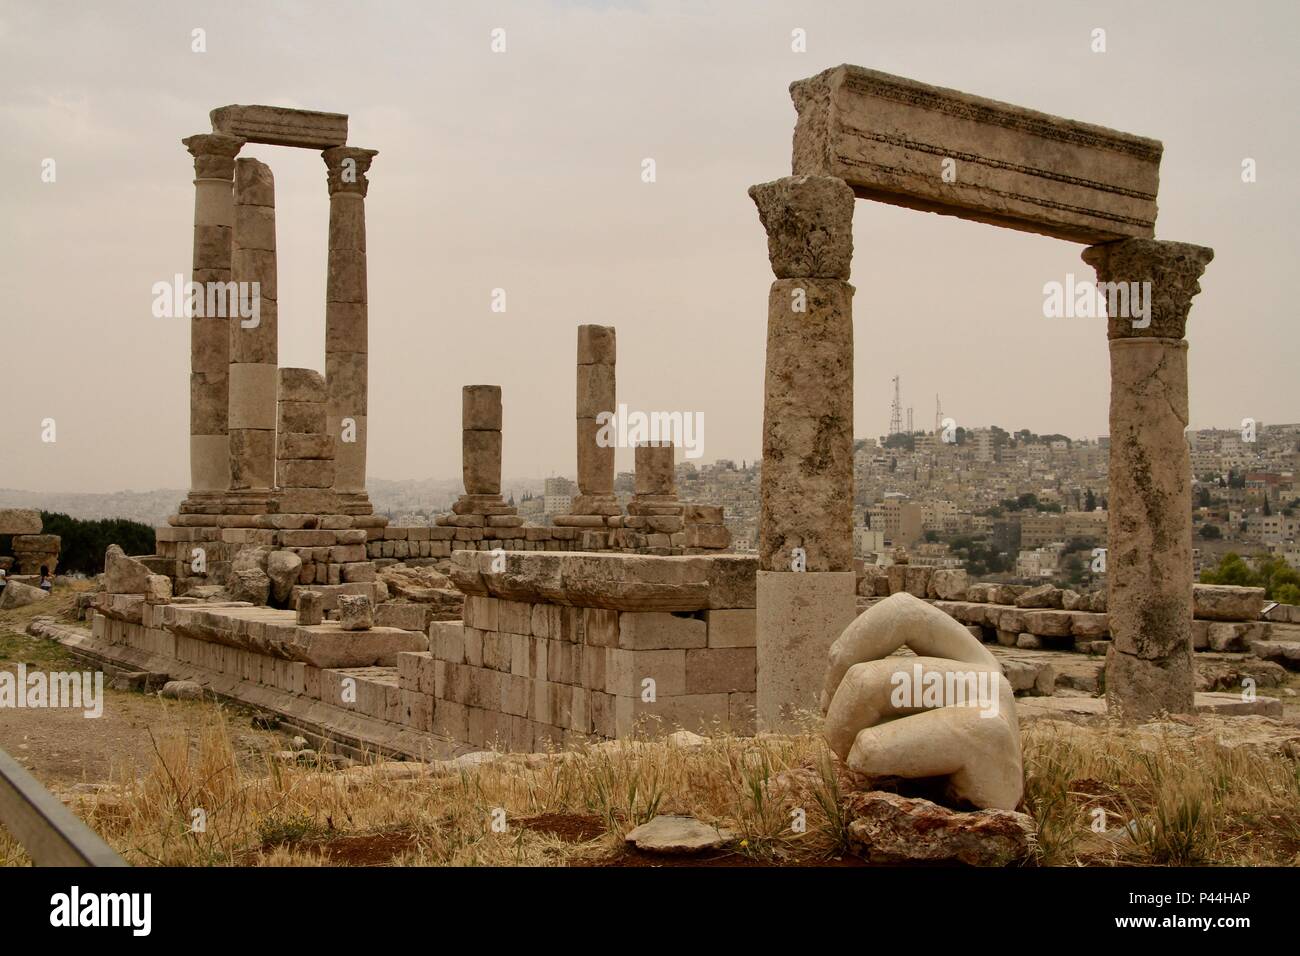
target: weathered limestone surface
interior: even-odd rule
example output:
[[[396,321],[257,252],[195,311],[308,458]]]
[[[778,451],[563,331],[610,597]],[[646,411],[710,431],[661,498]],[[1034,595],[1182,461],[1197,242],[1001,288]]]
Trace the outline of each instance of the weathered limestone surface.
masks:
[[[970,812],[957,812],[920,798],[912,798],[889,792],[876,791],[852,796],[847,810],[854,818],[848,829],[851,846],[872,863],[886,865],[920,862],[1002,867],[1027,858],[1030,854],[1036,829],[1031,817],[1014,811],[986,809]]]
[[[1228,621],[1249,621],[1259,619],[1265,603],[1265,588],[1204,584],[1198,583],[1193,586],[1193,601],[1195,618],[1202,619]]]
[[[466,495],[499,495],[501,489],[502,421],[501,387],[489,385],[464,386],[462,393],[462,440],[463,454],[462,469]]]
[[[18,581],[9,580],[0,594],[0,610],[7,610],[26,606],[49,597],[48,592],[39,587],[31,586]]]
[[[1014,811],[1023,793],[1023,772],[1013,690],[996,660],[978,640],[944,613],[912,595],[899,592],[868,609],[847,628],[830,651],[823,701],[829,700],[825,723],[826,742],[851,769],[870,778],[947,778],[947,796],[957,804]],[[918,657],[890,656],[903,645],[913,649]]]
[[[636,496],[676,496],[675,469],[675,446],[669,442],[645,442],[637,445],[634,451],[634,490]]]
[[[790,728],[816,706],[824,656],[832,641],[855,616],[855,576],[852,570],[852,401],[853,385],[852,286],[847,283],[851,258],[853,193],[840,179],[816,175],[789,177],[749,188],[768,236],[769,260],[776,278],[769,293],[764,403],[757,617],[757,713],[760,726],[773,730]]]
[[[1109,483],[1108,621],[1114,643],[1107,656],[1106,698],[1112,712],[1128,719],[1146,719],[1163,711],[1178,713],[1193,710],[1191,517],[1190,460],[1184,433],[1188,424],[1187,345],[1184,335],[1191,297],[1199,291],[1198,277],[1214,255],[1211,249],[1181,243],[1133,239],[1085,249],[1083,259],[1096,268],[1099,282],[1151,282],[1151,310],[1146,327],[1136,327],[1134,318],[1109,317],[1111,369]]]
[[[190,436],[191,496],[223,494],[230,485],[229,443],[227,438],[229,341],[228,318],[209,315],[205,313],[191,316]],[[234,220],[232,195],[235,157],[246,140],[236,136],[217,133],[191,136],[182,141],[195,160],[195,193],[192,280],[206,288],[208,283],[227,283],[231,280],[232,236]]]
[[[345,595],[339,595],[338,602],[341,628],[346,631],[364,631],[373,628],[373,607],[367,595]]]
[[[278,372],[278,388],[276,450],[276,509],[284,513],[286,504],[299,510],[305,492],[316,506],[311,511],[322,514],[333,514],[339,511],[337,496],[333,491],[336,471],[334,458],[335,444],[332,436],[326,433],[327,387],[323,375],[312,369],[286,368]]]
[[[53,575],[57,567],[61,546],[61,536],[50,534],[13,535],[11,547],[22,574],[39,574],[43,568]]]
[[[497,556],[487,552],[457,550],[451,555],[451,578],[456,587],[468,595],[483,595],[513,600],[631,611],[696,611],[708,609],[753,608],[756,601],[755,586],[756,558],[734,555],[660,556],[586,552],[504,552],[502,570],[493,570]]]
[[[0,508],[0,535],[18,535],[39,534],[43,528],[39,510],[29,509]]]
[[[852,192],[840,182],[822,177],[791,177],[749,189],[769,233],[770,260],[778,278],[770,289],[765,383],[759,555],[765,570],[791,570],[794,549],[802,547],[807,571],[842,571],[852,568],[852,498],[843,491],[852,483],[852,286],[840,278],[789,277],[793,266],[847,274],[847,257],[851,250]],[[812,245],[804,230],[817,230],[817,248],[827,251],[825,257],[791,254],[787,250]]]
[[[260,105],[229,105],[211,110],[210,117],[214,132],[242,138],[250,142],[324,150],[333,147],[343,146],[347,141],[348,115]]]
[[[859,197],[1087,243],[1153,236],[1162,145],[1157,141],[1062,118],[856,66],[842,65],[790,85],[798,116],[793,145],[793,173],[843,178]],[[945,160],[954,162],[945,178]]]
[[[274,180],[269,166],[257,160],[245,157],[235,161],[234,186],[234,222],[230,279],[236,283],[256,283],[260,312],[256,322],[235,317],[229,319],[229,387],[228,422],[230,437],[230,490],[268,492],[275,485],[275,447],[278,347],[276,250],[274,224]]]
[[[582,325],[578,327],[576,378],[576,412],[577,480],[580,492],[573,502],[570,515],[556,516],[555,525],[604,528],[607,517],[620,515],[621,511],[613,492],[616,443],[601,439],[603,423],[597,420],[601,413],[616,414],[616,333],[612,326]]]
[[[148,566],[134,558],[127,556],[121,547],[112,543],[106,550],[104,583],[106,591],[111,594],[144,594],[147,589],[147,580],[150,573]]]
[[[368,303],[365,215],[364,199],[368,191],[368,171],[377,150],[337,146],[323,151],[330,197],[330,214],[326,306],[326,376],[329,396],[328,411],[328,432],[336,441],[336,488],[344,496],[346,514],[370,514],[373,510],[365,491],[368,400]],[[351,422],[351,428],[345,435],[344,422]]]
[[[258,607],[218,607],[199,605],[169,605],[162,609],[164,626],[183,637],[251,651],[284,660],[297,661],[324,668],[394,665],[399,652],[425,650],[428,640],[421,635],[395,628],[374,628],[364,631],[344,631],[338,622],[327,622],[314,626],[298,626],[295,612]]]
[[[817,710],[827,656],[833,641],[856,616],[853,572],[796,572],[760,570],[757,574],[756,600],[757,660],[757,714],[760,727],[774,732],[793,729]]]

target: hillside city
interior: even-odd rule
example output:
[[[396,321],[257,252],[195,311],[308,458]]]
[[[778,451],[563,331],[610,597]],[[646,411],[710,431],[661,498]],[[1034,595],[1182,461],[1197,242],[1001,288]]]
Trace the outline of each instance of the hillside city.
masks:
[[[929,430],[856,440],[854,454],[855,556],[867,564],[888,565],[905,553],[910,564],[942,568],[965,568],[974,578],[991,581],[1054,583],[1086,589],[1099,584],[1105,561],[1096,560],[1106,536],[1108,438],[1078,439],[991,427],[955,429],[948,420]],[[1300,486],[1300,424],[1247,424],[1237,429],[1201,429],[1187,432],[1193,477],[1194,573],[1216,566],[1225,553],[1275,557],[1300,570]],[[761,461],[721,460],[702,465],[684,460],[677,464],[678,492],[684,501],[722,506],[736,552],[757,550]],[[174,488],[143,492],[59,494],[0,490],[0,506],[34,506],[80,518],[124,518],[161,526],[185,493]],[[455,479],[394,480],[370,479],[374,508],[401,526],[428,526],[461,492]],[[549,526],[551,516],[567,513],[578,487],[570,477],[507,481],[503,490],[528,522]],[[622,471],[616,476],[615,493],[624,507],[633,495],[634,474]]]

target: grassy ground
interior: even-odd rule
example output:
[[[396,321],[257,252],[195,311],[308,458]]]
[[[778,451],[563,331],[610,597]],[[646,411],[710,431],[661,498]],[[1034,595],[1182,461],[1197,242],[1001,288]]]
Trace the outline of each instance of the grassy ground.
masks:
[[[208,702],[179,706],[139,695],[122,695],[154,709],[146,721],[148,746],[114,765],[99,785],[63,793],[77,812],[133,865],[647,865],[664,862],[625,850],[623,834],[660,812],[683,812],[737,831],[735,846],[695,862],[716,865],[822,865],[850,862],[842,795],[853,784],[840,773],[814,728],[796,736],[714,737],[692,748],[645,740],[601,745],[566,754],[508,756],[494,762],[456,768],[389,762],[337,771],[314,765],[284,764],[272,752],[283,744],[250,744],[247,713]],[[1276,744],[1284,729],[1264,721],[1261,745],[1224,744],[1224,718],[1200,718],[1138,730],[1037,721],[1023,728],[1027,811],[1039,825],[1033,865],[1300,864],[1300,763]],[[0,625],[0,653],[52,667],[61,664],[61,651],[16,633],[17,623],[8,617]],[[27,863],[19,847],[0,831],[0,864]],[[798,809],[807,825],[802,833],[791,829]],[[1099,810],[1108,835],[1095,833]]]

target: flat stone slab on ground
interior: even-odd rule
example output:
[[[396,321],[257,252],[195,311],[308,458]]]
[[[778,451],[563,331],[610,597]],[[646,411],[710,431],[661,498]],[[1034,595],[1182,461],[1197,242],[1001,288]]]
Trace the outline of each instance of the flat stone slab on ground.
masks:
[[[164,612],[164,626],[182,636],[221,644],[291,661],[299,661],[321,669],[395,665],[397,653],[426,650],[428,642],[426,635],[389,627],[373,627],[364,631],[344,631],[338,622],[328,621],[318,625],[301,626],[296,623],[296,612],[257,607],[215,609],[210,605],[169,605]]]
[[[629,831],[625,839],[642,851],[675,854],[690,854],[719,848],[734,840],[735,836],[732,831],[718,828],[689,816],[679,815],[658,815],[648,822]]]

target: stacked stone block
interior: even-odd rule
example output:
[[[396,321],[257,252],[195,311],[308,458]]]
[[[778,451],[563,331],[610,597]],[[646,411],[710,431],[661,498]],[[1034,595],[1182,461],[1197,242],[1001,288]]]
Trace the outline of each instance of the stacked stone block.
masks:
[[[752,558],[667,558],[627,555],[509,555],[504,569],[496,572],[489,557],[459,552],[453,564],[453,579],[467,594],[464,622],[433,622],[428,657],[419,663],[411,689],[434,686],[434,732],[478,745],[530,750],[599,738],[707,729],[753,730],[756,678],[755,623]]]
[[[242,501],[256,513],[265,512],[275,480],[275,449],[278,346],[277,325],[277,270],[273,176],[269,167],[256,159],[244,158],[235,161],[234,188],[234,218],[231,279],[235,284],[246,283],[260,305],[257,319],[229,318],[229,388],[228,421],[230,452],[230,488],[232,503]]]
[[[509,537],[522,537],[518,530],[525,524],[514,507],[506,504],[501,495],[502,435],[502,404],[500,387],[493,385],[470,385],[462,389],[462,469],[465,492],[453,505],[451,513],[438,516],[436,525],[459,529],[508,529],[498,532]]]
[[[580,493],[572,502],[570,515],[555,516],[556,526],[601,530],[612,526],[610,519],[622,515],[614,492],[615,443],[601,439],[602,424],[598,416],[616,414],[616,333],[612,326],[582,325],[578,327],[576,393],[577,478]]]
[[[12,548],[19,573],[26,575],[38,575],[44,565],[52,575],[56,571],[62,541],[58,535],[46,534],[26,534],[12,537]]]
[[[749,190],[768,235],[768,254],[775,278],[769,292],[764,403],[758,595],[759,627],[759,714],[764,727],[775,730],[794,725],[800,711],[817,706],[829,646],[856,614],[852,565],[852,401],[853,383],[852,286],[848,283],[852,246],[853,193],[841,179],[824,176],[794,176],[755,186]]]
[[[227,421],[228,411],[229,339],[228,318],[203,314],[190,317],[190,493],[180,512],[217,503],[231,485]],[[195,188],[192,281],[206,289],[208,283],[224,284],[230,281],[234,217],[232,199],[235,157],[246,140],[236,136],[214,133],[191,136],[182,141],[194,158]]]
[[[276,511],[284,515],[333,514],[340,510],[337,495],[333,490],[335,479],[335,440],[326,430],[327,393],[325,379],[315,370],[286,368],[279,371],[278,414],[276,444],[277,466]]]
[[[365,201],[368,190],[368,171],[377,150],[339,146],[321,152],[326,165],[330,202],[326,312],[326,377],[328,385],[328,432],[339,441],[336,453],[338,490],[342,499],[344,514],[369,515],[373,510],[365,489],[368,408],[368,308]]]

